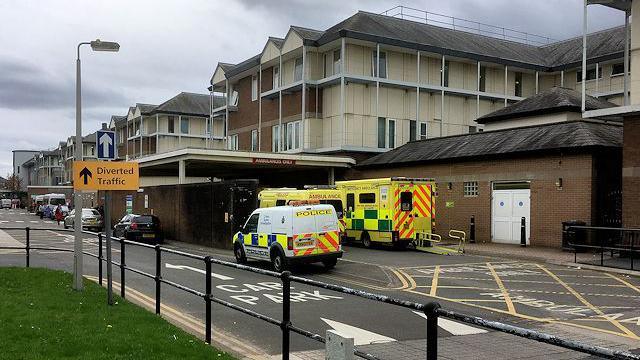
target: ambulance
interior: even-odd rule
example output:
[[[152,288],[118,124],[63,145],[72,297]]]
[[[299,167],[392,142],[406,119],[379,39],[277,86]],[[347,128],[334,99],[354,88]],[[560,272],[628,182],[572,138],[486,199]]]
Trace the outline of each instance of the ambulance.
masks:
[[[332,185],[306,185],[304,189],[286,188],[271,188],[262,190],[258,195],[260,208],[268,207],[288,205],[315,204],[328,204],[333,206],[336,212],[336,215],[340,223],[340,230],[344,233],[345,227],[343,216],[344,206],[342,192]]]
[[[435,229],[435,203],[436,185],[434,179],[420,178],[392,177],[390,178],[368,179],[336,182],[337,189],[341,191],[345,205],[344,218],[345,222],[347,239],[359,241],[366,247],[371,247],[373,243],[382,243],[391,245],[402,249],[415,240],[428,235]]]
[[[337,263],[338,258],[342,257],[342,248],[340,242],[338,220],[335,210],[332,205],[319,204],[317,205],[268,207],[255,209],[240,231],[234,235],[233,240],[234,255],[238,263],[246,263],[247,259],[262,260],[271,262],[275,271],[280,272],[285,270],[291,265],[297,263],[311,263],[320,262],[328,269],[333,268]]]

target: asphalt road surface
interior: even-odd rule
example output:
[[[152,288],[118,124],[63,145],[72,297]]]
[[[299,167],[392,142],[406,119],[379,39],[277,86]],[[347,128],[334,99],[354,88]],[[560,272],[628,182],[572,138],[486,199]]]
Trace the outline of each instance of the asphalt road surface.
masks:
[[[346,245],[344,257],[332,271],[325,271],[322,266],[304,266],[293,269],[295,275],[418,302],[438,301],[444,308],[542,331],[591,344],[635,351],[640,347],[640,278],[540,263],[516,261],[498,257],[446,256],[410,251],[394,251],[387,249],[367,249]],[[403,308],[295,283],[292,290],[292,323],[296,326],[324,336],[326,330],[334,329],[353,337],[358,348],[384,359],[425,359],[426,325],[423,315]],[[495,359],[592,359],[587,355],[493,331],[489,331],[440,318],[439,327],[439,356],[444,359],[476,359],[490,356]],[[277,319],[282,317],[281,281],[276,278],[214,264],[212,281],[214,296]],[[241,352],[265,356],[279,354],[281,338],[278,327],[214,303],[212,307],[215,340]],[[46,246],[73,249],[73,235],[51,221],[43,220],[22,210],[0,210],[0,228],[30,226],[31,246]],[[163,315],[194,333],[203,333],[205,308],[203,299],[163,284],[161,293]],[[204,292],[204,264],[200,261],[168,253],[162,253],[162,278]],[[125,281],[128,298],[149,307],[154,306],[155,286],[153,280],[127,271]],[[72,271],[72,254],[60,251],[32,251],[31,265]],[[156,273],[154,250],[127,245],[125,262],[129,266],[151,274]],[[292,333],[291,341],[292,351],[304,358],[323,358],[323,344]],[[233,254],[229,251],[204,248],[170,241],[168,247],[233,262]],[[25,243],[25,230],[0,230],[0,246],[14,246]],[[24,266],[24,252],[19,250],[0,250],[0,266]],[[84,256],[85,275],[97,281],[98,268],[96,259]],[[84,249],[95,254],[99,251],[96,238],[88,235],[84,238]],[[117,291],[121,282],[119,268],[114,267],[114,281]],[[113,261],[120,261],[120,245],[114,242]],[[252,266],[269,269],[269,264],[252,262]]]

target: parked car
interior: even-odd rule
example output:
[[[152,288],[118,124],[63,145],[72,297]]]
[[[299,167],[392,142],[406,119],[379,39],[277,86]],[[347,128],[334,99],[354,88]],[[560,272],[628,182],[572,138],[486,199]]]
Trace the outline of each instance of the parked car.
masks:
[[[82,208],[82,228],[88,230],[93,230],[97,232],[102,230],[104,226],[103,218],[97,210],[89,208]],[[64,219],[64,227],[65,229],[74,227],[75,213],[75,208],[69,212],[69,214]]]
[[[12,205],[12,200],[10,199],[1,199],[1,206],[2,208],[11,209]]]
[[[130,240],[143,242],[160,243],[163,241],[163,234],[159,218],[153,215],[143,214],[145,215],[127,214],[116,224],[113,230],[114,237],[121,237]]]

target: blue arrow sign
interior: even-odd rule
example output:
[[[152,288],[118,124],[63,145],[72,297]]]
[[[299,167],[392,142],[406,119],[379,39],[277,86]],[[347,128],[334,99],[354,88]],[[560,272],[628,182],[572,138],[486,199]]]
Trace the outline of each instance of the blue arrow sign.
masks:
[[[117,158],[116,149],[116,135],[114,131],[102,130],[98,130],[96,134],[96,138],[97,158],[103,160],[113,160]]]

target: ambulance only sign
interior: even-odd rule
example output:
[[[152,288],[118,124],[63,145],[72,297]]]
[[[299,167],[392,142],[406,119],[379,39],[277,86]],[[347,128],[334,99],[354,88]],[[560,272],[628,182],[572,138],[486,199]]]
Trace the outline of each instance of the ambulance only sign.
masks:
[[[73,185],[75,190],[137,190],[139,187],[139,170],[138,163],[134,162],[110,162],[88,161],[74,161],[73,170]]]

